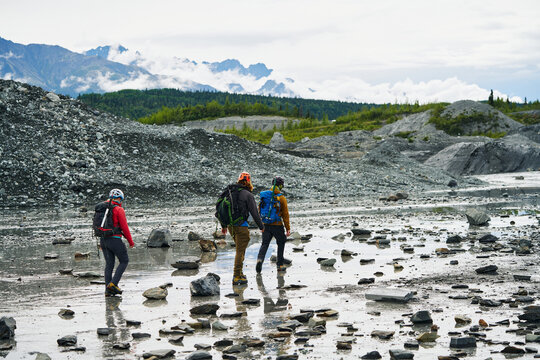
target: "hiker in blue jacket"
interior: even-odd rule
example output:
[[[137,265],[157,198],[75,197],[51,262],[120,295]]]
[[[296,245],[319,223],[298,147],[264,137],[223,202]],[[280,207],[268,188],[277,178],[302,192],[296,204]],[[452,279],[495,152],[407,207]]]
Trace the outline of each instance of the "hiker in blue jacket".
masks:
[[[284,248],[287,237],[290,236],[290,228],[288,208],[286,198],[281,192],[284,185],[284,179],[278,176],[273,179],[271,189],[260,193],[259,211],[264,225],[264,229],[261,246],[258,255],[256,266],[256,272],[259,273],[262,271],[262,265],[271,240],[275,236],[277,245],[277,267],[278,271],[282,271],[286,270],[284,263]]]

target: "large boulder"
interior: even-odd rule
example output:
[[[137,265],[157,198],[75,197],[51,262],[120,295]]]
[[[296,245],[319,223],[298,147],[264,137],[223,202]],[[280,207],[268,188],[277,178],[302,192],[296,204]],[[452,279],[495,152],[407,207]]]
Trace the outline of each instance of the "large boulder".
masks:
[[[523,171],[530,169],[538,169],[540,166],[540,149],[537,144],[525,143],[516,141],[516,138],[503,138],[502,140],[490,141],[485,143],[479,142],[461,142],[447,147],[437,153],[429,158],[423,164],[437,167],[446,171],[453,175],[466,175],[499,173]]]
[[[167,229],[153,229],[147,241],[147,247],[157,248],[162,247],[170,247],[169,242],[173,241],[172,240],[172,236],[169,230]]]
[[[467,218],[467,220],[470,225],[477,226],[487,226],[490,219],[489,215],[488,214],[478,209],[472,208],[467,210],[465,214]]]
[[[16,326],[16,322],[14,318],[10,317],[1,317],[0,320],[0,339],[10,339],[14,337],[15,333]]]
[[[192,296],[214,296],[220,294],[219,279],[213,274],[208,273],[205,277],[195,280],[190,283],[190,290]]]
[[[276,131],[273,135],[269,143],[270,147],[278,150],[289,149],[293,148],[294,144],[287,142],[284,138],[282,134]]]

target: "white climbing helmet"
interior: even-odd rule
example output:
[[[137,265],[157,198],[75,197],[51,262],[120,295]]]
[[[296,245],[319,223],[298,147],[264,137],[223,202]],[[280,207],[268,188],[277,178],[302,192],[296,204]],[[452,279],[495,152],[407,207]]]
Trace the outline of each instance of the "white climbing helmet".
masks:
[[[122,191],[119,189],[112,189],[109,194],[109,198],[113,199],[116,198],[121,198],[122,200],[124,199],[124,195]]]

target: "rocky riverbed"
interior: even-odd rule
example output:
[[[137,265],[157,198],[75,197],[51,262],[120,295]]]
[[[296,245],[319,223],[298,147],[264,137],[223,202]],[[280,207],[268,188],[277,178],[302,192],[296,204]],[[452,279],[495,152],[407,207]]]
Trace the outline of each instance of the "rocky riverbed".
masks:
[[[538,256],[538,224],[540,176],[539,172],[483,177],[484,186],[453,191],[416,193],[390,202],[375,196],[358,199],[343,197],[316,202],[290,201],[293,230],[299,233],[286,244],[286,257],[293,262],[281,276],[270,259],[276,245],[270,247],[261,277],[256,275],[254,267],[261,234],[254,230],[245,261],[248,286],[232,287],[231,281],[234,252],[231,239],[217,240],[217,252],[202,252],[191,231],[211,240],[215,225],[211,206],[165,207],[128,203],[126,211],[137,247],[129,251],[131,262],[120,285],[124,291],[122,297],[104,298],[101,274],[104,262],[89,229],[91,214],[83,209],[15,209],[1,212],[0,229],[3,245],[0,251],[0,317],[12,317],[16,322],[13,339],[0,340],[1,355],[8,359],[36,359],[42,352],[54,359],[137,359],[154,355],[180,359],[211,358],[334,359],[358,358],[377,351],[382,358],[444,359],[533,358],[539,346],[538,326]],[[219,296],[193,297],[189,283],[213,273],[219,276]],[[152,229],[169,229],[169,248],[148,248],[145,244]],[[464,212],[475,208],[491,217],[487,226],[469,226]],[[390,288],[391,296],[414,295],[407,303],[367,300],[381,294],[380,288]],[[168,291],[164,300],[147,300],[144,291],[161,286]],[[216,315],[194,315],[194,307],[215,303]],[[198,263],[198,269],[177,270],[170,265],[181,260]],[[165,291],[153,290],[160,297]]]

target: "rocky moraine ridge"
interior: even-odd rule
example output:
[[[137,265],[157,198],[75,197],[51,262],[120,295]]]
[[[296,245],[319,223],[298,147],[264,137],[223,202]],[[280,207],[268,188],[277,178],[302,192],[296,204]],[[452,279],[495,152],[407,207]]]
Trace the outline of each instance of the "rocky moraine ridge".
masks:
[[[405,154],[399,147],[385,146],[376,147],[360,158],[320,156],[317,152],[292,153],[280,151],[230,135],[173,126],[149,126],[92,109],[73,99],[46,92],[40,88],[17,82],[0,80],[0,206],[28,206],[82,204],[92,204],[111,187],[122,187],[133,200],[140,202],[160,200],[184,204],[194,204],[201,200],[210,203],[227,183],[234,181],[240,171],[252,172],[257,191],[265,188],[272,177],[279,174],[286,177],[288,197],[299,199],[306,198],[352,197],[370,194],[386,194],[398,191],[412,192],[445,187],[452,179],[461,184],[473,182],[430,166],[426,166]],[[339,143],[340,136],[323,141]],[[307,143],[322,141],[315,139]]]

